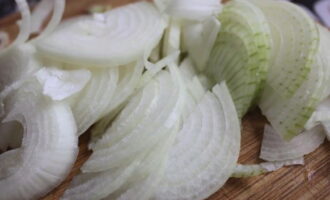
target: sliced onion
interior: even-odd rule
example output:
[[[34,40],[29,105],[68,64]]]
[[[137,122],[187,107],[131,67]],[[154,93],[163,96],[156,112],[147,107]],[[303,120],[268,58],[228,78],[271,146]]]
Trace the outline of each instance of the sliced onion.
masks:
[[[288,2],[280,1],[272,1],[267,3],[255,0],[254,3],[262,9],[270,25],[273,42],[272,56],[271,63],[263,94],[259,103],[262,112],[270,122],[272,126],[285,140],[289,140],[302,132],[307,122],[319,103],[330,94],[327,86],[329,82],[330,71],[328,65],[329,61],[328,50],[327,46],[330,46],[329,33],[315,23],[300,7]]]
[[[57,1],[53,1],[54,6],[52,18],[51,19],[47,26],[39,36],[32,41],[35,43],[37,41],[41,40],[46,37],[54,31],[59,24],[62,18],[64,12],[65,6],[65,0],[55,0]]]
[[[72,111],[76,119],[78,130],[78,134],[80,135],[84,133],[90,126],[107,114],[107,112],[112,104],[115,93],[117,86],[119,75],[118,68],[109,68],[111,69],[103,68],[91,70],[92,77],[89,82],[83,90],[69,99],[67,100],[71,103]]]
[[[217,15],[221,10],[222,6],[221,7],[220,1],[216,0],[169,0],[167,4],[166,11],[169,15],[179,18],[201,21],[213,15]]]
[[[178,134],[175,142],[170,151],[169,159],[166,165],[165,175],[155,193],[154,199],[202,199],[206,198],[219,189],[226,181],[230,176],[236,164],[238,158],[240,142],[240,126],[236,111],[228,90],[225,84],[214,86],[213,93],[207,92],[199,104],[197,108],[187,120],[182,129]]]
[[[242,165],[238,164],[235,169],[231,177],[240,178],[255,176],[259,175],[279,169],[285,166],[298,165],[303,165],[304,163],[304,157],[299,157],[301,158],[297,158],[288,160],[278,161],[266,162],[258,164],[250,165]]]
[[[164,72],[157,76],[158,83],[154,83],[149,87],[157,88],[159,83],[159,93],[156,97],[154,94],[155,103],[150,103],[142,113],[130,112],[123,110],[122,115],[114,122],[112,126],[100,140],[96,145],[94,149],[94,152],[90,158],[81,169],[85,172],[95,172],[104,170],[115,167],[128,160],[134,158],[135,154],[149,149],[158,142],[160,138],[164,138],[176,122],[168,121],[176,108],[179,94],[175,89],[173,83],[171,85],[171,78],[169,74]],[[136,118],[138,118],[129,123],[125,121]],[[128,118],[124,116],[128,114]]]
[[[317,126],[310,130],[303,132],[289,141],[285,141],[281,138],[280,134],[275,131],[271,126],[267,125],[265,127],[260,156],[260,158],[269,161],[279,161],[288,160],[296,158],[301,157],[312,152],[324,142],[325,136],[321,126]]]
[[[170,23],[165,32],[163,40],[163,47],[162,51],[163,57],[170,55],[172,53],[180,50],[181,40],[181,23],[178,21],[174,19],[172,19],[171,18]],[[177,59],[177,63],[178,65],[178,61]]]
[[[42,28],[42,26],[48,16],[51,12],[54,5],[54,1],[50,0],[43,0],[38,4],[37,4],[32,13],[31,18],[31,32],[33,33],[37,32],[37,33],[41,32]]]
[[[74,64],[78,64],[82,66],[92,67],[97,66],[115,66],[124,65],[133,62],[144,55],[145,51],[148,51],[156,47],[163,33],[166,23],[156,8],[151,3],[143,2],[139,2],[111,10],[103,15],[102,20],[100,17],[86,16],[71,19],[64,23],[53,33],[39,42],[38,41],[37,47],[40,52],[44,56]]]
[[[43,68],[39,70],[36,74],[36,76],[39,82],[43,87],[43,94],[50,97],[54,100],[63,100],[77,93],[83,89],[91,78],[91,72],[85,69],[69,70],[62,70],[58,68],[50,67],[46,67],[48,68]]]
[[[191,58],[194,62],[199,70],[201,71],[205,69],[208,60],[213,46],[216,40],[218,33],[220,29],[220,21],[216,17],[212,16],[212,17],[205,19],[205,21],[192,23],[190,24],[186,24],[183,29],[183,39],[184,47],[188,52]]]
[[[16,3],[19,10],[21,14],[22,20],[21,20],[19,33],[15,40],[11,43],[10,47],[14,47],[23,43],[29,38],[31,31],[31,16],[29,8],[29,6],[26,0],[15,0]],[[0,57],[4,56],[0,54]],[[7,50],[10,49],[8,46]]]
[[[20,90],[6,99],[6,107],[9,112],[4,122],[17,121],[23,125],[24,129],[24,135],[21,147],[16,151],[21,151],[22,160],[10,167],[15,171],[11,171],[8,176],[0,179],[0,199],[16,200],[37,199],[44,195],[58,185],[66,177],[74,163],[78,152],[75,122],[70,108],[65,104],[58,102],[53,102],[41,95],[40,87],[36,80],[30,82],[26,83]]]
[[[239,0],[235,0],[227,3],[224,7],[223,12],[218,16],[221,23],[221,28],[216,41],[211,52],[209,60],[205,69],[207,76],[215,83],[225,80],[233,97],[238,114],[240,118],[244,115],[253,104],[259,94],[267,75],[267,71],[269,63],[271,44],[270,31],[262,12],[260,9],[249,1]]]
[[[110,105],[108,109],[106,109],[105,115],[98,123],[93,129],[92,134],[92,142],[89,147],[92,147],[94,142],[101,136],[102,136],[106,129],[113,119],[118,113],[126,104],[128,100],[135,92],[135,90],[140,86],[139,82],[142,80],[143,62],[138,60],[133,67],[133,64],[122,67],[119,68],[119,82],[115,91],[116,94],[112,100]]]

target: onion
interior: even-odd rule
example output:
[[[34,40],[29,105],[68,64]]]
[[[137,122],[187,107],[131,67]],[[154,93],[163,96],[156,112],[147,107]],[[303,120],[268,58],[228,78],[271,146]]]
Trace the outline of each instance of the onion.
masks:
[[[217,15],[221,10],[222,6],[221,7],[220,1],[216,0],[168,0],[166,11],[169,15],[179,18],[201,21],[213,15]]]
[[[54,32],[37,43],[37,48],[43,56],[73,64],[78,64],[82,66],[92,67],[97,66],[114,66],[125,65],[134,61],[143,56],[145,52],[150,50],[156,47],[161,37],[166,24],[162,17],[157,10],[151,3],[143,2],[128,4],[127,6],[114,9],[104,13],[101,20],[100,17],[94,18],[91,16],[85,16],[72,19],[65,22]]]
[[[50,0],[44,0],[37,4],[32,13],[31,18],[31,32],[35,33],[35,32],[39,33],[42,29],[42,26],[48,16],[52,10],[54,1]]]
[[[261,10],[250,1],[239,0],[235,0],[227,3],[224,7],[223,12],[218,16],[221,23],[221,28],[210,55],[210,58],[205,68],[206,75],[215,83],[225,80],[233,97],[238,114],[240,119],[254,103],[259,94],[267,75],[268,64],[269,66],[271,44],[270,31],[266,19]]]
[[[185,122],[182,129],[177,136],[176,141],[170,150],[169,159],[166,165],[165,175],[157,189],[153,199],[203,199],[209,196],[221,187],[230,176],[234,168],[238,158],[240,142],[240,126],[234,105],[225,84],[214,86],[213,93],[207,92],[194,111]]]
[[[0,199],[16,200],[32,199],[36,199],[44,195],[58,185],[67,175],[71,169],[78,153],[75,121],[70,109],[66,104],[59,102],[54,102],[41,95],[40,86],[36,80],[30,80],[14,94],[7,97],[5,103],[8,114],[3,122],[17,121],[23,125],[24,129],[24,135],[21,147],[16,150],[8,152],[1,156],[7,156],[6,160],[12,159],[7,168],[8,173],[0,179]],[[14,159],[21,156],[21,159]]]
[[[36,76],[41,85],[43,85],[43,94],[50,97],[56,101],[63,100],[82,90],[86,85],[91,78],[91,72],[85,69],[73,70],[62,70],[58,68],[49,67],[47,68],[43,68],[39,70],[36,74]]]
[[[288,160],[296,158],[301,157],[311,152],[312,152],[324,142],[325,136],[323,132],[322,127],[317,126],[310,130],[304,132],[295,137],[289,141],[284,141],[278,133],[270,126],[266,125],[265,127],[260,156],[263,159],[269,161],[279,161]]]
[[[288,160],[278,161],[266,162],[258,164],[250,165],[242,165],[238,164],[235,169],[231,177],[240,178],[255,176],[269,172],[274,171],[281,168],[285,166],[298,165],[303,165],[304,161],[303,157],[299,157],[301,158],[297,158]]]
[[[191,58],[194,62],[199,70],[201,71],[205,69],[208,60],[213,46],[216,40],[218,34],[220,30],[220,21],[216,17],[212,16],[212,17],[208,18],[201,22],[195,22],[190,24],[186,24],[183,29],[184,47],[188,52]]]

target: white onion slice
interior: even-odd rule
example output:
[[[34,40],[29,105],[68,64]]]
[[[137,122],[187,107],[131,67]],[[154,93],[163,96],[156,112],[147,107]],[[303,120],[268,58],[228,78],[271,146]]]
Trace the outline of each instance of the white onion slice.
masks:
[[[80,135],[84,133],[90,126],[107,114],[107,110],[111,107],[117,86],[119,75],[118,68],[101,68],[97,69],[91,70],[92,75],[90,81],[82,91],[67,100],[71,103],[72,111],[75,117],[78,129],[78,134]]]
[[[216,40],[218,33],[220,29],[220,21],[216,17],[212,16],[212,17],[205,19],[205,21],[192,23],[190,24],[186,24],[183,29],[184,47],[188,52],[191,58],[195,63],[197,68],[201,71],[205,68],[209,58],[213,46]]]
[[[240,178],[255,176],[259,175],[279,169],[285,166],[298,165],[302,165],[304,164],[304,160],[303,156],[298,158],[290,159],[291,160],[276,161],[266,162],[258,164],[246,165],[242,165],[238,164],[235,169],[231,177]]]
[[[126,104],[129,98],[134,94],[136,89],[140,86],[139,82],[140,82],[142,78],[142,74],[144,67],[142,61],[138,61],[134,64],[131,64],[124,67],[119,67],[119,80],[115,92],[116,94],[112,100],[110,105],[108,109],[106,110],[105,115],[97,124],[93,129],[92,134],[92,140],[89,147],[92,147],[94,142],[102,136],[106,129],[113,119],[118,113]]]
[[[91,78],[91,72],[85,69],[69,70],[63,70],[58,68],[52,67],[46,67],[48,68],[43,68],[39,70],[36,74],[36,76],[39,82],[43,87],[43,94],[50,97],[54,100],[63,100],[82,90],[86,85]]]
[[[23,43],[29,38],[31,31],[31,16],[29,8],[29,6],[26,0],[15,0],[19,10],[21,14],[22,20],[21,20],[19,33],[15,40],[11,43],[10,47],[14,47]],[[11,48],[7,48],[7,50],[9,49]],[[0,57],[2,56],[0,53]]]
[[[325,136],[321,126],[317,126],[310,130],[307,130],[294,137],[291,141],[285,141],[281,138],[280,134],[275,131],[271,126],[267,125],[265,127],[260,156],[263,159],[269,161],[280,161],[292,159],[296,158],[301,157],[312,152],[324,142]]]
[[[18,149],[22,154],[22,159],[10,174],[4,178],[0,179],[0,199],[13,200],[22,200],[37,199],[44,195],[58,185],[66,177],[74,163],[78,152],[75,122],[70,108],[65,104],[58,102],[53,102],[49,99],[41,95],[39,83],[36,80],[28,82],[13,95],[9,96],[6,100],[6,107],[9,112],[4,122],[17,121],[23,125],[24,129],[24,135],[22,143],[22,147]]]
[[[142,151],[146,151],[154,146],[158,142],[160,138],[164,138],[178,120],[177,119],[178,116],[172,116],[172,113],[179,114],[177,110],[178,98],[180,96],[172,83],[171,85],[171,78],[169,73],[163,72],[156,78],[160,82],[153,87],[160,85],[160,92],[157,96],[153,97],[158,100],[148,106],[146,110],[139,112],[143,113],[128,112],[124,109],[118,119],[100,140],[96,145],[94,149],[95,151],[82,168],[83,172],[96,172],[116,167],[125,161],[134,158],[135,154]],[[132,123],[126,123],[127,119],[137,118],[137,120],[132,120]],[[130,114],[135,117],[129,117]],[[142,121],[137,121],[139,118]],[[150,87],[146,87],[147,90]],[[125,117],[128,113],[128,117]]]
[[[46,27],[41,33],[38,37],[32,40],[34,43],[46,37],[54,31],[59,24],[62,18],[64,12],[65,6],[65,0],[57,0],[52,2],[54,5],[53,13],[52,17],[50,21]]]
[[[44,22],[48,16],[51,12],[54,4],[53,5],[54,1],[52,0],[43,0],[38,4],[37,4],[32,13],[31,18],[31,32],[33,33],[37,33],[41,32],[42,26]]]
[[[5,178],[11,175],[16,171],[18,170],[18,166],[21,164],[22,160],[22,150],[20,149],[13,149],[15,150],[6,151],[5,153],[1,154],[0,155],[0,164],[1,162],[0,169],[0,180]]]
[[[70,63],[88,67],[101,66],[114,66],[125,65],[134,61],[143,56],[145,52],[150,50],[156,47],[163,33],[166,23],[156,8],[151,3],[145,2],[138,2],[114,9],[104,13],[102,19],[91,16],[85,16],[71,19],[65,22],[55,31],[49,36],[38,42],[37,47],[42,55]]]
[[[201,21],[213,15],[217,15],[221,10],[222,7],[219,0],[169,0],[169,2],[166,8],[166,12],[170,15],[179,18],[187,19],[192,20]]]
[[[176,141],[170,150],[169,160],[166,165],[165,175],[156,191],[153,198],[156,199],[203,199],[209,196],[221,187],[230,176],[236,164],[238,158],[240,142],[240,127],[234,104],[231,98],[228,90],[224,83],[214,87],[213,91],[215,94],[208,92],[199,104],[196,111],[188,118],[183,127],[177,136]]]

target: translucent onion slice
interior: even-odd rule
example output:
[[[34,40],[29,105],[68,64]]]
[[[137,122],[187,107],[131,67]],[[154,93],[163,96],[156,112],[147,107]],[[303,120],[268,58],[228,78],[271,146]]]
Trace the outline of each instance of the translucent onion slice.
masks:
[[[55,0],[57,1],[52,1],[54,9],[53,10],[53,14],[48,24],[41,34],[36,38],[32,41],[35,42],[42,39],[42,38],[46,37],[54,31],[59,24],[62,18],[64,12],[65,6],[65,0]],[[32,28],[39,28],[40,30],[42,24],[43,23],[39,21],[44,21],[45,18],[42,18],[40,11],[41,13],[41,11],[45,12],[43,15],[46,15],[46,12],[48,12],[49,8],[49,2],[44,2],[46,3],[40,3],[45,5],[41,5],[42,7],[43,8],[39,8],[32,16],[32,20],[37,18],[39,20],[35,23],[33,20],[32,23]],[[50,1],[48,0],[43,0],[46,1]]]
[[[168,56],[172,53],[176,51],[180,50],[181,42],[181,23],[178,21],[174,19],[172,19],[171,18],[170,23],[165,32],[163,40],[163,47],[162,51],[163,57]],[[177,59],[177,63],[178,65],[178,61]]]
[[[9,46],[10,41],[8,33],[4,32],[5,31],[0,31],[0,50],[4,49],[8,44]]]
[[[213,15],[217,15],[221,10],[222,6],[221,7],[220,1],[216,0],[169,0],[167,3],[166,9],[166,13],[167,13],[171,16],[179,18],[193,20],[202,21],[207,18]]]
[[[143,56],[146,51],[151,51],[158,43],[162,36],[166,23],[159,12],[151,3],[145,2],[138,2],[114,9],[102,14],[97,17],[89,16],[85,16],[71,19],[64,23],[53,33],[39,42],[38,41],[37,47],[40,52],[44,56],[74,64],[78,64],[82,66],[92,67],[97,66],[114,66],[125,65],[134,61]]]
[[[184,123],[182,130],[178,134],[175,142],[170,150],[169,159],[166,165],[165,174],[153,197],[155,199],[203,199],[208,197],[220,188],[230,176],[235,167],[238,158],[240,142],[240,127],[234,104],[231,98],[228,89],[224,84],[214,86],[213,93],[207,92],[196,109]]]
[[[58,102],[54,102],[47,98],[41,95],[40,86],[36,80],[27,83],[16,93],[5,99],[8,103],[6,108],[10,111],[4,122],[17,121],[23,125],[24,129],[24,135],[22,143],[22,147],[17,150],[21,152],[22,160],[10,166],[14,171],[10,172],[9,176],[0,179],[0,199],[16,200],[22,200],[37,199],[44,195],[58,185],[66,177],[74,163],[78,152],[75,122],[70,108],[65,104]]]
[[[179,94],[172,82],[169,73],[164,72],[157,76],[156,80],[159,81],[159,86],[164,88],[160,88],[159,96],[155,99],[160,99],[153,104],[148,105],[147,109],[141,112],[146,113],[140,117],[140,122],[135,121],[131,124],[125,124],[127,117],[119,116],[117,123],[115,121],[112,126],[103,137],[98,144],[96,144],[94,152],[90,158],[81,169],[85,172],[93,172],[100,171],[116,167],[125,161],[130,160],[138,153],[142,151],[149,151],[160,139],[165,137],[178,120],[177,117],[181,117],[177,111]],[[125,131],[118,130],[122,125],[127,125],[123,127]],[[135,112],[128,113],[136,116]],[[125,115],[125,109],[121,112]],[[177,114],[174,117],[172,113]],[[128,120],[130,117],[128,114]]]
[[[329,89],[328,89],[330,74],[328,47],[330,45],[329,32],[320,27],[316,27],[316,31],[320,32],[320,42],[316,54],[313,58],[313,62],[310,67],[311,67],[309,74],[306,75],[305,80],[299,88],[295,92],[292,97],[289,98],[284,95],[285,91],[279,91],[279,88],[274,88],[268,80],[267,81],[263,94],[259,103],[262,112],[270,122],[273,128],[281,135],[283,139],[288,140],[292,139],[295,136],[302,132],[307,122],[310,118],[319,104],[329,95]],[[294,34],[293,38],[298,38],[298,36]],[[269,76],[274,76],[270,71]],[[287,82],[283,81],[283,85]],[[302,60],[298,58],[299,62]],[[286,8],[280,8],[285,10]],[[277,67],[274,64],[273,67]],[[282,73],[283,75],[288,73]]]
[[[225,80],[233,97],[239,117],[243,116],[253,104],[259,93],[266,78],[266,73],[269,65],[271,41],[269,28],[265,17],[260,9],[249,1],[239,0],[235,0],[227,3],[224,7],[223,12],[218,16],[221,23],[221,28],[216,41],[211,52],[209,60],[206,69],[207,76],[212,79],[214,83]]]
[[[279,161],[288,160],[296,158],[301,157],[312,152],[317,148],[324,142],[325,136],[321,126],[317,126],[310,130],[303,132],[289,141],[284,141],[278,133],[270,126],[266,125],[265,127],[260,156],[260,158],[269,161]]]
[[[197,22],[189,24],[187,22],[183,28],[183,42],[185,50],[187,50],[191,58],[194,62],[199,70],[201,71],[205,68],[211,52],[213,46],[215,42],[220,29],[220,23],[218,19],[214,16],[213,16],[201,22]]]
[[[113,119],[121,110],[127,103],[130,97],[135,94],[135,92],[140,85],[139,83],[141,82],[143,69],[144,69],[143,62],[138,60],[133,67],[133,63],[124,67],[119,67],[119,78],[115,93],[116,94],[111,101],[110,107],[105,111],[105,116],[97,123],[95,127],[92,131],[92,140],[90,144],[90,148],[94,145],[93,143],[101,137]]]
[[[31,18],[31,32],[33,33],[37,33],[41,32],[42,28],[42,26],[48,16],[51,12],[54,4],[52,3],[55,1],[49,0],[43,0],[38,4],[37,4],[32,13]]]
[[[7,50],[11,49],[11,47],[15,47],[25,42],[29,38],[31,31],[31,16],[29,8],[29,6],[26,0],[15,0],[16,3],[19,10],[21,14],[21,19],[22,17],[20,24],[20,29],[18,35],[8,48],[5,49]],[[0,54],[0,57],[4,56]],[[2,50],[1,54],[3,52]]]
[[[275,90],[280,95],[287,97],[292,97],[295,93],[308,78],[308,75],[313,67],[313,63],[318,50],[319,40],[319,34],[315,22],[302,8],[287,1],[271,1],[253,0],[251,2],[258,6],[263,12],[271,29],[271,35],[273,42],[271,59],[269,71],[267,80],[267,84]]]
[[[90,126],[107,114],[106,110],[109,110],[114,97],[118,82],[119,76],[118,68],[102,68],[98,69],[91,70],[91,78],[89,82],[83,90],[79,93],[67,100],[71,103],[72,111],[75,117],[78,129],[78,134],[80,135],[86,131]]]
[[[43,94],[50,97],[54,100],[63,100],[82,90],[86,85],[91,78],[91,72],[85,69],[69,70],[62,70],[58,68],[50,67],[46,67],[48,68],[43,68],[39,70],[36,74],[37,79],[43,87]]]
[[[231,177],[240,178],[250,177],[259,175],[279,169],[285,166],[298,165],[303,165],[304,163],[304,159],[305,158],[302,157],[288,160],[278,161],[266,162],[258,164],[250,165],[242,165],[238,164],[232,174]]]

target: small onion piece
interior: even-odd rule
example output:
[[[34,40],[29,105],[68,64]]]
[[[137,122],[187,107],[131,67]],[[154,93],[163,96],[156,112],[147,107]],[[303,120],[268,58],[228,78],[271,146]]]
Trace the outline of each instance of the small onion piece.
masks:
[[[79,92],[84,88],[91,78],[91,72],[85,69],[69,70],[64,70],[57,68],[53,67],[41,68],[36,74],[36,77],[41,85],[43,86],[43,95],[48,96],[54,100],[57,101],[63,100]]]
[[[207,18],[211,16],[219,14],[221,10],[222,6],[219,0],[169,0],[167,3],[166,9],[165,11],[171,16],[178,18],[191,20],[202,21]]]
[[[13,200],[24,200],[37,199],[53,189],[67,176],[71,169],[78,153],[75,121],[68,105],[60,102],[54,102],[45,97],[41,93],[41,87],[36,80],[31,80],[18,90],[15,94],[8,96],[5,103],[8,114],[3,122],[16,121],[20,122],[24,128],[24,133],[22,145],[17,151],[21,151],[21,161],[11,165],[12,171],[6,176],[0,179],[0,199]]]
[[[305,131],[300,134],[289,141],[285,141],[281,138],[280,134],[275,131],[271,126],[267,125],[265,127],[260,156],[260,158],[269,161],[279,161],[288,160],[296,158],[301,157],[312,152],[317,148],[324,142],[325,136],[321,126],[317,126],[310,130]]]
[[[37,43],[37,48],[43,56],[73,64],[89,67],[116,66],[125,65],[135,61],[144,55],[144,53],[156,47],[161,37],[166,26],[166,22],[153,4],[146,2],[138,2],[122,7],[113,9],[101,15],[103,17],[84,16],[71,19],[66,21],[61,25],[50,35],[44,38]]]
[[[285,166],[298,165],[303,165],[304,163],[304,158],[302,157],[298,157],[300,158],[296,158],[288,160],[278,161],[264,162],[259,164],[245,165],[238,164],[232,174],[231,177],[240,178],[244,178],[248,177],[257,176],[265,173],[274,171],[281,168]]]
[[[201,22],[187,23],[183,28],[183,39],[184,49],[187,50],[191,58],[194,62],[199,70],[202,72],[205,68],[218,34],[220,30],[220,21],[214,16],[212,16]]]
[[[224,83],[217,85],[213,88],[213,93],[207,92],[195,110],[184,123],[182,130],[178,134],[175,142],[170,150],[169,159],[166,165],[165,174],[153,197],[155,199],[203,199],[208,197],[220,188],[230,176],[235,167],[238,158],[240,142],[240,127],[234,104],[231,98],[228,90]]]

